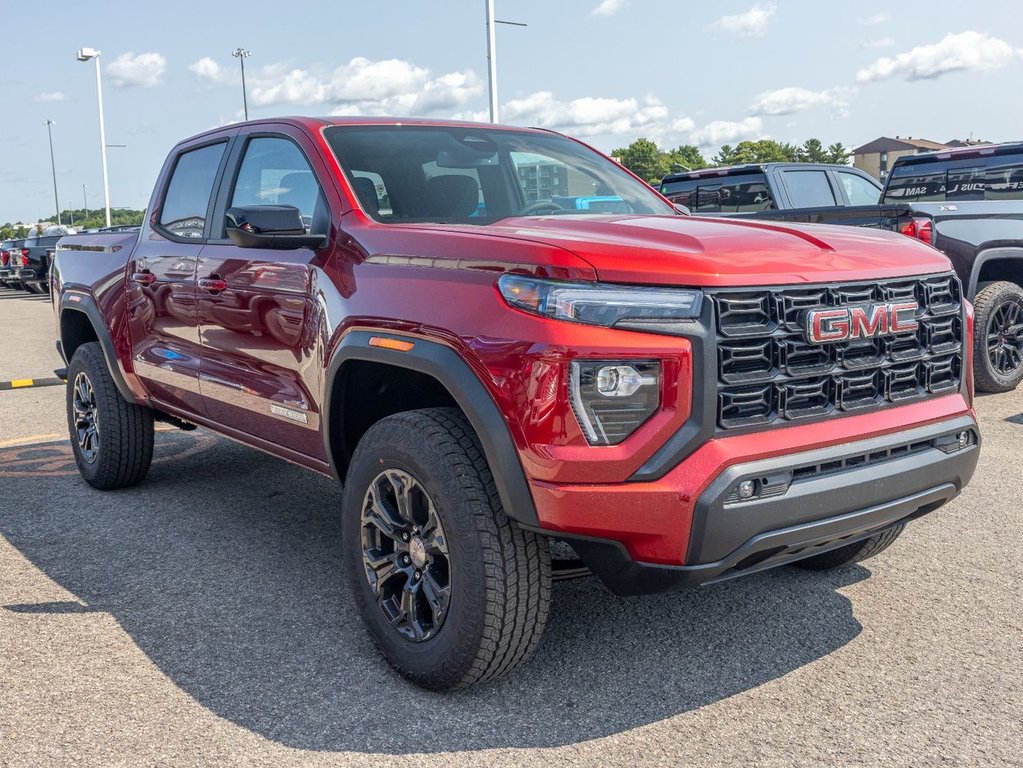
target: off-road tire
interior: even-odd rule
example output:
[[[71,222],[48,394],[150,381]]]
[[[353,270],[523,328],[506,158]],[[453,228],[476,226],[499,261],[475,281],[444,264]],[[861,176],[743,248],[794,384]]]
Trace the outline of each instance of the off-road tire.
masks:
[[[342,523],[345,568],[353,597],[374,643],[398,672],[421,687],[436,690],[460,689],[501,676],[526,660],[539,644],[549,611],[551,576],[550,557],[546,539],[521,528],[504,513],[491,473],[476,434],[459,409],[433,408],[395,414],[374,424],[359,441],[348,470],[344,492]],[[443,622],[427,640],[410,640],[389,623],[374,595],[363,558],[363,511],[369,486],[388,468],[410,474],[425,490],[439,515],[447,540],[450,598]]]
[[[126,402],[119,392],[109,371],[99,342],[90,342],[78,346],[69,364],[66,394],[66,404],[69,434],[77,466],[84,479],[92,486],[101,490],[112,490],[136,485],[145,477],[152,461],[154,442],[154,428],[153,413],[150,409]],[[90,462],[79,442],[74,405],[75,387],[79,374],[85,374],[93,392],[99,442],[95,457]]]
[[[1013,391],[1023,379],[1023,363],[1009,373],[1000,372],[992,362],[988,349],[989,337],[988,328],[991,318],[1006,304],[1015,303],[1023,312],[1023,288],[1014,283],[1006,281],[980,283],[974,300],[975,314],[974,349],[974,371],[976,388],[980,391],[992,393]]]
[[[873,557],[886,549],[897,539],[904,529],[905,525],[898,525],[866,539],[801,560],[795,561],[793,565],[800,568],[811,570],[828,570],[846,567]]]

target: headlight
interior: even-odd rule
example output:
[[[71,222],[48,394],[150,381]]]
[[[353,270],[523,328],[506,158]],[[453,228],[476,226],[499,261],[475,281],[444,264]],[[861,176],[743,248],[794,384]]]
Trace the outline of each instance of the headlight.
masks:
[[[614,445],[622,442],[644,423],[656,412],[660,401],[660,364],[656,361],[603,361],[583,360],[570,363],[570,398],[573,409],[589,445]]]
[[[498,285],[503,298],[512,307],[551,318],[602,326],[677,335],[685,332],[686,322],[699,317],[703,295],[700,291],[625,286],[594,283],[567,283],[506,274],[499,278]]]

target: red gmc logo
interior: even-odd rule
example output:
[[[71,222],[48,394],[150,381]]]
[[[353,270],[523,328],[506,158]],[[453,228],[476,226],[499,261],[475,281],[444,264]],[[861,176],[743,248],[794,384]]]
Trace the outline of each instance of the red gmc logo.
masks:
[[[819,344],[882,336],[915,331],[918,326],[914,316],[920,306],[915,302],[877,304],[844,308],[811,310],[806,315],[806,334],[809,342]]]

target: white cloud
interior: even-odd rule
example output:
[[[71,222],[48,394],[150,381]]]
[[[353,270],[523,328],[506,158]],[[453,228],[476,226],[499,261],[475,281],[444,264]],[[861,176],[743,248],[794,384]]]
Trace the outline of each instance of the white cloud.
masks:
[[[54,91],[52,92],[43,92],[32,97],[32,102],[43,103],[62,102],[66,100],[66,95],[59,91]]]
[[[203,57],[189,66],[189,70],[202,80],[207,80],[213,82],[223,82],[225,77],[225,72],[215,60],[209,57]]]
[[[722,144],[755,137],[762,138],[762,120],[758,117],[752,116],[736,122],[724,121],[713,121],[691,133],[689,137],[691,143],[704,147],[711,146],[718,146]]]
[[[160,84],[162,76],[165,72],[167,63],[165,57],[158,53],[152,52],[142,53],[137,56],[130,52],[120,55],[106,66],[106,71],[116,87],[128,87],[135,86],[149,88]]]
[[[874,26],[884,24],[890,21],[891,17],[888,12],[879,12],[867,17],[862,18],[858,20],[861,25]]]
[[[891,47],[895,44],[895,40],[890,37],[884,37],[864,42],[860,46],[860,48],[871,49],[875,49]]]
[[[910,80],[934,78],[954,71],[988,71],[1000,68],[1010,63],[1016,54],[1012,46],[1000,39],[973,31],[967,31],[956,34],[949,34],[938,43],[916,47],[907,52],[900,53],[893,57],[881,57],[857,73],[857,81],[863,83],[898,77]]]
[[[512,100],[503,105],[500,115],[503,122],[554,128],[576,136],[619,134],[656,129],[663,126],[668,117],[668,110],[658,99],[649,96],[641,103],[634,98],[621,99],[602,97],[583,97],[568,101],[558,101],[550,91],[540,91],[519,99]]]
[[[785,115],[806,110],[815,106],[829,106],[841,113],[845,112],[848,105],[849,90],[841,88],[815,91],[799,87],[785,87],[761,93],[750,107],[750,112],[755,115]]]
[[[449,112],[463,106],[482,91],[482,80],[472,71],[452,72],[434,76],[429,69],[398,59],[375,61],[359,57],[330,71],[317,66],[306,69],[294,67],[286,63],[276,63],[246,70],[251,105],[266,107],[284,105],[328,107],[333,114],[364,115],[418,115]],[[237,78],[233,71],[206,56],[188,67],[199,79],[212,84],[236,84]]]
[[[743,37],[758,36],[765,34],[770,18],[777,11],[774,2],[763,5],[758,3],[744,13],[724,16],[715,22],[713,26],[726,32],[736,34]]]
[[[629,0],[602,0],[590,13],[594,16],[609,16],[613,15],[624,8],[628,5]]]

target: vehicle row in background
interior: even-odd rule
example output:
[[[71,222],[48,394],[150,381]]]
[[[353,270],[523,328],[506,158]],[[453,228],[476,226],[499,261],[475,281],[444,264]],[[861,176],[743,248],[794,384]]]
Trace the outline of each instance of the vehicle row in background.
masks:
[[[963,285],[966,297],[975,304],[977,320],[974,342],[974,368],[978,389],[994,393],[1015,389],[1023,379],[1023,142],[998,145],[987,145],[901,157],[894,164],[883,189],[871,178],[853,167],[800,164],[769,164],[710,169],[670,175],[662,179],[661,192],[674,202],[688,206],[696,215],[739,216],[784,222],[836,224],[878,228],[899,232],[938,248],[949,257]]]

